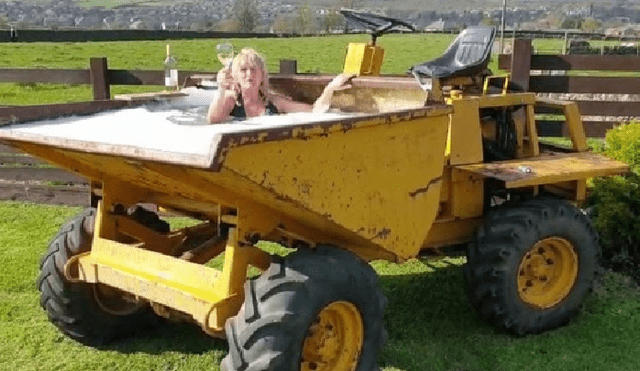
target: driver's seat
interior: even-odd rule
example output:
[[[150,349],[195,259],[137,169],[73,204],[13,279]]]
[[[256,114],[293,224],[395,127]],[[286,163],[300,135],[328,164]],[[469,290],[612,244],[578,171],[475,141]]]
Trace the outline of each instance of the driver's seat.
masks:
[[[415,75],[422,75],[419,77],[430,77],[444,80],[450,77],[472,77],[485,71],[488,65],[491,53],[491,48],[495,37],[496,31],[495,27],[485,26],[478,26],[474,27],[470,27],[462,31],[441,57],[433,60],[411,67],[409,72]]]

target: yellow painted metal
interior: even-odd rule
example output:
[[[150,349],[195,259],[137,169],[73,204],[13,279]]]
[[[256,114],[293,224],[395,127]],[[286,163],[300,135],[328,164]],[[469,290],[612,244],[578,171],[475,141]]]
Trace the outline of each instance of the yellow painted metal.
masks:
[[[460,170],[454,167],[451,172],[452,178],[452,183],[451,212],[452,216],[459,218],[474,218],[482,216],[484,212],[484,178],[476,174]]]
[[[585,151],[589,149],[586,140],[586,136],[581,116],[576,102],[555,100],[544,98],[538,98],[535,103],[540,106],[544,106],[560,110],[564,113],[566,126],[573,145],[574,150],[579,151]]]
[[[115,215],[111,217],[114,218],[118,232],[134,238],[140,241],[144,244],[143,248],[153,251],[160,252],[164,254],[171,254],[172,252],[171,247],[179,243],[184,237],[181,233],[162,233],[148,228],[133,219],[123,216]]]
[[[489,89],[490,81],[494,79],[504,79],[501,95],[505,96],[508,92],[508,87],[510,80],[510,75],[506,75],[508,76],[487,76],[484,81],[482,93],[482,95],[487,95]]]
[[[519,295],[522,301],[539,309],[548,309],[562,302],[569,294],[577,279],[578,271],[578,256],[571,242],[563,238],[557,237],[549,237],[540,241],[527,251],[523,257],[519,266],[517,283]]]
[[[239,246],[233,228],[231,228],[229,243],[226,249],[224,267],[222,271],[141,248],[141,244],[123,244],[107,238],[117,235],[117,220],[106,209],[101,201],[98,208],[92,250],[71,260],[65,270],[68,279],[105,285],[138,298],[187,314],[208,333],[220,335],[224,329],[224,322],[238,311],[243,301],[243,286],[248,265],[252,264],[267,269],[269,262],[268,255],[252,246]]]
[[[258,146],[241,146],[230,151],[223,165],[244,180],[258,184],[285,199],[296,201],[283,204],[277,209],[282,213],[290,214],[299,223],[320,229],[333,228],[318,240],[324,242],[335,241],[336,232],[343,233],[330,224],[349,230],[351,237],[359,236],[363,239],[352,238],[347,247],[360,255],[352,246],[362,246],[371,253],[379,246],[403,259],[416,256],[436,215],[441,186],[448,117],[440,110],[426,116],[413,118],[409,121],[397,121],[393,115],[386,120],[375,118],[360,125],[346,127],[339,125],[329,129],[328,135],[315,135],[326,132],[312,129],[306,133],[304,141],[287,141],[262,143]],[[309,223],[310,212],[323,217],[314,224]]]
[[[506,188],[515,188],[558,183],[569,181],[583,180],[594,177],[619,174],[628,171],[628,164],[589,152],[577,152],[565,154],[557,154],[553,156],[542,156],[530,158],[479,164],[462,165],[456,166],[457,169],[500,180],[504,182]]]
[[[478,163],[483,161],[483,148],[482,137],[479,113],[480,103],[477,99],[453,99],[449,102],[453,105],[453,112],[451,116],[450,129],[450,137],[448,145],[449,149],[449,164],[454,165],[461,164]]]
[[[516,106],[531,105],[536,103],[536,97],[534,93],[511,93],[507,95],[495,95],[473,96],[465,96],[465,100],[466,99],[478,100],[480,108],[501,107],[512,107]]]
[[[536,124],[535,115],[535,110],[533,105],[528,105],[526,113],[526,124],[528,139],[529,146],[529,150],[527,154],[530,156],[539,156],[539,144]]]
[[[217,284],[217,291],[223,297],[239,296],[243,298],[243,287],[246,277],[246,271],[248,267],[248,262],[247,255],[242,253],[243,246],[238,243],[237,232],[236,228],[232,227],[229,231],[229,241],[225,250],[225,257],[222,274]]]
[[[212,268],[180,260],[154,252],[100,238],[95,238],[92,252],[78,258],[78,278],[85,282],[106,284],[150,301],[162,304],[190,314],[199,322],[204,322],[211,308],[211,304],[219,301],[223,298],[213,293],[212,289],[220,272]]]
[[[364,75],[379,75],[384,56],[384,51],[380,46],[363,43],[350,43],[348,46],[345,58],[344,68],[343,73],[353,73],[359,76]]]
[[[430,230],[427,238],[423,244],[423,248],[438,248],[457,244],[466,243],[471,241],[477,229],[482,223],[482,218],[475,218],[463,219],[450,217],[438,219],[434,222]]]
[[[349,302],[343,301],[337,301],[329,304],[321,310],[313,324],[309,328],[302,348],[300,371],[352,371],[356,369],[362,349],[364,336],[364,324],[359,311],[356,306]]]

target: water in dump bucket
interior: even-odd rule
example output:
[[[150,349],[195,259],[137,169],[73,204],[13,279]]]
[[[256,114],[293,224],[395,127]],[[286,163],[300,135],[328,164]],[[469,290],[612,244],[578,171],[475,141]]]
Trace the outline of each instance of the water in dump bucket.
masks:
[[[137,107],[102,112],[87,116],[75,116],[44,120],[24,124],[12,125],[4,130],[79,141],[103,143],[113,145],[132,146],[148,149],[207,156],[215,137],[222,133],[234,133],[258,129],[333,120],[353,115],[342,113],[296,113],[268,116],[263,116],[213,125],[209,125],[206,119],[209,104],[218,91],[193,88],[185,88],[187,96],[164,102],[159,102]]]

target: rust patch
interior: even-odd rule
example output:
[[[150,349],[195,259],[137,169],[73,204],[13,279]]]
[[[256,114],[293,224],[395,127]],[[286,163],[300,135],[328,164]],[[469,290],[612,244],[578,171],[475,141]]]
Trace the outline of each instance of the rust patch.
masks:
[[[317,136],[327,136],[334,132],[344,132],[361,127],[382,125],[414,120],[420,118],[445,114],[449,108],[443,104],[429,107],[406,109],[380,114],[369,114],[339,119],[323,122],[313,122],[273,128],[222,134],[219,142],[213,147],[209,157],[211,161],[209,168],[213,171],[219,171],[223,164],[227,153],[230,149],[237,146],[290,139],[307,140]]]
[[[499,179],[503,181],[517,181],[532,178],[536,176],[535,168],[531,166],[528,167],[529,171],[523,171],[518,168],[503,166],[497,164],[493,166],[489,166],[485,167],[485,171],[483,175],[494,178]]]
[[[391,232],[392,231],[388,228],[384,228],[377,233],[375,235],[371,240],[376,239],[386,239],[387,237]]]
[[[429,188],[434,184],[439,183],[442,179],[442,177],[438,177],[433,179],[424,187],[419,188],[409,193],[409,196],[413,198],[420,194],[428,192]]]

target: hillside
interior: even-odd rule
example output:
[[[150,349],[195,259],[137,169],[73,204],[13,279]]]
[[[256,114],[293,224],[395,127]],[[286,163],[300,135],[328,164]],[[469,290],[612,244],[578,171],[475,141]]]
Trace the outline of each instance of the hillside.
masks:
[[[393,0],[265,0],[272,3],[301,5],[308,4],[313,7],[333,7],[344,5],[360,8],[385,9],[432,11],[489,10],[501,8],[504,0],[405,0],[401,1]],[[141,7],[188,5],[202,3],[222,3],[226,1],[215,0],[103,0],[62,0],[55,3],[72,3],[79,6],[88,7],[103,7],[107,8],[136,6]],[[507,0],[507,7],[512,8],[538,8],[544,6],[553,7],[588,7],[591,3],[595,6],[606,6],[623,5],[628,8],[640,8],[640,3],[621,0],[581,0],[569,2],[565,0],[540,0],[533,2],[526,0]],[[44,3],[51,2],[51,0],[21,0],[25,3]],[[9,2],[6,0],[0,0],[0,2]]]
[[[18,29],[36,28],[57,29],[136,29],[159,30],[238,30],[239,25],[235,21],[235,5],[241,0],[102,0],[26,0],[21,1],[0,1],[0,28],[14,27]],[[405,0],[401,2],[393,0],[247,0],[256,2],[256,21],[251,30],[261,32],[314,32],[328,29],[339,30],[344,28],[330,18],[330,10],[341,6],[381,13],[413,23],[418,28],[425,28],[439,23],[442,30],[453,30],[488,22],[497,24],[501,21],[503,0]],[[534,2],[526,2],[522,0],[508,0],[507,26],[530,24],[532,28],[540,27],[545,29],[570,28],[579,28],[579,26],[562,26],[564,19],[593,17],[602,28],[618,26],[622,23],[640,23],[640,3],[618,0],[579,0],[573,3],[557,0],[542,0]],[[310,6],[313,20],[302,31],[298,19],[305,4]],[[535,23],[546,19],[541,25]]]

